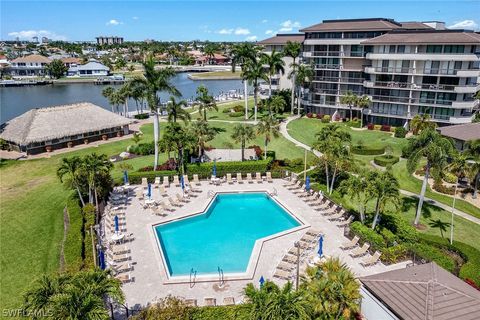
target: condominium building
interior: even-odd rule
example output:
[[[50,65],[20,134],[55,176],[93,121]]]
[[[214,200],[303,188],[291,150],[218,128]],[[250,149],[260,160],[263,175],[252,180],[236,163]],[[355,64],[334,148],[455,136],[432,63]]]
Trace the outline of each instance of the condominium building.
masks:
[[[274,50],[277,52],[283,52],[285,45],[289,42],[294,42],[303,43],[304,39],[304,34],[279,34],[275,36],[258,42],[257,44],[262,45],[264,53],[270,54]],[[283,56],[283,59],[285,63],[284,67],[285,71],[283,75],[279,74],[275,75],[272,79],[272,83],[271,88],[273,92],[280,90],[288,89],[292,89],[292,81],[287,77],[291,71],[291,65],[294,60],[290,57]],[[269,90],[269,83],[265,82],[260,84],[260,95],[264,97],[268,96]],[[300,56],[296,61],[297,64],[301,58]]]
[[[111,36],[98,36],[100,37],[96,37],[97,44],[100,45],[106,45],[119,44],[123,44],[124,40],[124,38],[123,37]]]
[[[300,31],[305,33],[305,39],[303,43],[303,62],[312,65],[314,72],[312,83],[302,98],[302,103],[307,112],[332,115],[342,119],[349,115],[349,106],[341,104],[341,97],[350,91],[358,95],[368,95],[372,101],[370,107],[363,111],[366,122],[395,125],[407,125],[409,119],[418,114],[428,114],[440,125],[471,122],[474,113],[479,104],[473,97],[480,88],[480,34],[464,30],[447,30],[442,22],[398,22],[392,19],[377,18],[369,19],[325,20],[319,24],[308,27]],[[356,117],[361,117],[362,110],[354,108]]]

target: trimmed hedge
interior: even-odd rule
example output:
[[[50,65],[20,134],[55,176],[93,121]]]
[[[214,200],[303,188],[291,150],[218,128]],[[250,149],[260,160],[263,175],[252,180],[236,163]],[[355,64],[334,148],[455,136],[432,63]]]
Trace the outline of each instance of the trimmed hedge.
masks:
[[[396,127],[394,132],[394,136],[397,138],[405,138],[406,134],[407,134],[407,130],[404,127],[400,126],[401,127]]]
[[[364,145],[360,146],[358,145],[356,145],[351,148],[352,153],[359,155],[380,155],[384,153],[385,151],[385,147],[377,148],[365,146]]]
[[[64,248],[65,270],[75,272],[81,270],[83,263],[82,255],[83,247],[83,218],[80,206],[77,199],[72,197],[67,200],[66,207],[68,212],[69,220],[69,227],[64,244]]]
[[[399,158],[398,156],[390,155],[382,155],[378,156],[375,156],[374,159],[374,163],[380,166],[385,167],[393,165],[398,162],[399,162]]]
[[[244,112],[240,111],[238,112],[230,112],[229,115],[231,117],[240,117],[244,116]]]
[[[149,118],[149,114],[147,113],[141,113],[143,114],[138,114],[134,115],[134,118],[137,119],[141,120],[143,119],[147,119]]]
[[[454,271],[456,264],[454,260],[449,256],[445,254],[445,252],[437,247],[425,243],[419,242],[421,243],[410,244],[409,247],[410,251],[416,255],[428,261],[434,261],[440,266],[450,272]]]
[[[360,237],[362,243],[367,242],[370,244],[370,249],[382,251],[386,246],[384,238],[379,234],[375,231],[358,221],[356,221],[350,224],[350,229],[352,233]]]
[[[155,146],[155,145],[153,141],[148,143],[140,143],[136,145],[132,145],[129,149],[128,151],[131,153],[144,156],[145,155],[150,155],[154,154]]]
[[[418,239],[417,234],[418,234],[416,230],[411,224],[398,214],[394,213],[383,213],[380,225],[389,230],[394,234],[395,234],[398,239],[404,242],[411,243],[415,243]]]
[[[198,307],[190,309],[190,318],[188,319],[195,320],[215,320],[219,319],[226,320],[233,320],[241,318],[245,318],[247,316],[246,311],[243,305],[237,305],[235,306],[226,306],[204,307]]]

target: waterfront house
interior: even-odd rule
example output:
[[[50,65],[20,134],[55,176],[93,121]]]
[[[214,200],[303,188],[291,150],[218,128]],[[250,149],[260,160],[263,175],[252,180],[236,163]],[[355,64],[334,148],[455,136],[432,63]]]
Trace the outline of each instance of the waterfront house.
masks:
[[[51,63],[50,59],[41,55],[35,54],[30,55],[21,57],[12,60],[8,70],[12,77],[41,77],[46,75],[46,69],[47,65]]]
[[[480,292],[454,275],[432,262],[429,263],[386,272],[360,278],[362,284],[361,291],[362,296],[361,311],[365,319],[381,319],[385,320],[396,319],[428,320],[439,319],[453,319],[458,320],[477,319],[480,312]]]
[[[464,124],[448,126],[437,128],[441,135],[450,138],[454,141],[455,146],[459,151],[463,150],[467,142],[475,140],[480,139],[480,123],[467,123],[469,124]]]
[[[9,144],[11,149],[29,154],[36,154],[57,149],[83,144],[98,140],[121,136],[129,133],[129,125],[132,121],[91,103],[85,102],[74,104],[33,109],[5,123],[0,126],[0,138],[4,140]]]
[[[91,58],[88,63],[81,65],[76,65],[69,67],[67,75],[70,77],[97,77],[108,76],[110,69],[106,66],[99,62]]]
[[[60,59],[67,68],[69,68],[77,66],[81,64],[82,63],[82,59],[74,57],[64,57]]]

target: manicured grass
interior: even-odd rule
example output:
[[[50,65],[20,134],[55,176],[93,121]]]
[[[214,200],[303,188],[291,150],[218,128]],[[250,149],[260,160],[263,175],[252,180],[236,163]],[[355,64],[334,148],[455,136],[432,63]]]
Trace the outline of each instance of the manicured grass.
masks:
[[[400,157],[402,148],[406,145],[408,140],[403,138],[396,138],[389,133],[373,130],[366,130],[358,131],[345,126],[345,128],[352,136],[352,140],[353,144],[357,144],[361,140],[365,146],[380,147],[389,145],[392,149],[392,154]],[[289,134],[294,138],[310,146],[314,144],[316,140],[315,134],[326,124],[317,119],[302,118],[290,122],[288,126]],[[406,168],[406,161],[402,160],[393,166],[392,165],[393,172],[400,182],[400,188],[412,192],[419,193],[421,188],[421,181],[409,174]],[[461,199],[457,199],[455,208],[480,218],[480,209],[469,203]],[[429,187],[426,196],[447,205],[451,206],[453,198],[451,196],[439,194],[431,191]],[[368,168],[372,168],[370,163],[375,156],[354,155],[359,167]]]
[[[241,77],[241,73],[240,71],[232,72],[229,70],[227,71],[223,71],[203,72],[199,72],[190,74],[191,77],[195,79],[212,79],[210,78],[219,79],[240,79]]]

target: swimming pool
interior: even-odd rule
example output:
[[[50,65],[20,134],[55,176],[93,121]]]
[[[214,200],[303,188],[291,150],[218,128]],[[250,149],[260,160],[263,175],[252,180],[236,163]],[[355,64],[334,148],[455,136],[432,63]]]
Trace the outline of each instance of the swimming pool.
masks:
[[[204,213],[172,222],[154,226],[154,230],[157,236],[167,267],[170,276],[182,276],[189,275],[192,269],[200,275],[217,273],[220,267],[224,273],[241,273],[246,272],[252,251],[256,240],[276,234],[301,225],[301,224],[274,200],[265,193],[221,193],[216,195]]]

